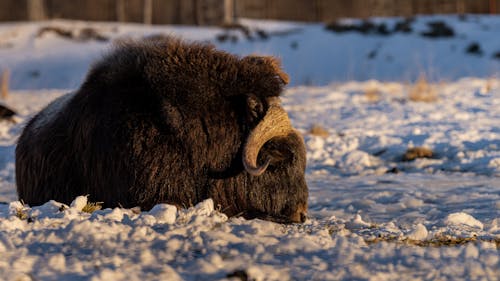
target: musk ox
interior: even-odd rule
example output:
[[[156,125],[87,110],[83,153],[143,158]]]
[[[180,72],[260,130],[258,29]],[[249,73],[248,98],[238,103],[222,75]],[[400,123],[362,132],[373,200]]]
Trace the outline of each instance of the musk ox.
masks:
[[[78,195],[89,195],[89,200],[103,202],[104,207],[139,207],[148,210],[158,203],[167,203],[187,208],[209,197],[226,215],[267,219],[280,222],[303,222],[306,218],[308,191],[304,176],[306,161],[305,145],[300,134],[293,129],[286,113],[280,104],[279,96],[288,79],[275,58],[254,56],[240,57],[217,50],[208,44],[188,43],[174,37],[163,37],[117,43],[113,50],[93,66],[79,89],[54,101],[29,121],[20,137],[16,150],[16,179],[19,198],[29,205],[40,205],[51,199],[68,204]]]

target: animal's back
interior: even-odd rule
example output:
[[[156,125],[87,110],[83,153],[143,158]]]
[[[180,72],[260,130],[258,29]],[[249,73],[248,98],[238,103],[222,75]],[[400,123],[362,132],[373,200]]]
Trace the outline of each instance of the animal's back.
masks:
[[[58,98],[52,102],[29,121],[19,139],[16,149],[16,181],[19,198],[29,205],[38,205],[48,201],[50,199],[60,200],[62,202],[67,202],[72,199],[71,190],[79,187],[73,183],[75,177],[68,178],[68,181],[64,182],[59,180],[60,176],[71,174],[76,168],[76,159],[68,155],[70,142],[68,136],[68,131],[63,124],[68,124],[72,120],[62,120],[62,109],[64,109],[73,96],[73,94],[67,94]]]
[[[234,58],[223,53],[214,53],[211,48],[201,45],[182,45],[178,39],[172,41],[147,42],[143,45],[134,43],[119,48],[93,66],[84,83],[76,93],[64,96],[51,103],[31,120],[20,137],[16,152],[16,179],[19,198],[31,205],[39,205],[51,199],[69,204],[76,196],[90,194],[90,200],[103,201],[105,206],[143,207],[147,209],[160,202],[169,202],[187,206],[207,197],[206,161],[210,161],[206,154],[209,150],[214,160],[220,157],[219,143],[210,141],[211,149],[206,149],[210,129],[223,127],[227,130],[220,136],[234,143],[240,142],[235,120],[224,116],[231,106],[214,95],[216,85],[209,79],[222,80],[216,77],[205,77],[210,73],[217,73],[204,68],[218,66],[218,60]],[[220,169],[232,161],[231,156],[223,159],[223,163],[211,162]],[[198,65],[194,62],[203,61],[207,54],[209,59],[216,59],[211,65]],[[239,151],[232,149],[233,156]],[[212,112],[216,104],[218,111]]]

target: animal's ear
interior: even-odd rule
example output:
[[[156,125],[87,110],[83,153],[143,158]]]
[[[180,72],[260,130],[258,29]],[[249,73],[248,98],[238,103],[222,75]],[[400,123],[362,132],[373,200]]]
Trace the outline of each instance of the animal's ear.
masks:
[[[290,80],[290,79],[287,73],[284,72],[281,66],[281,63],[279,59],[275,57],[267,56],[262,58],[264,59],[264,60],[266,64],[267,64],[273,69],[277,76],[283,83],[285,85],[289,84]]]
[[[276,76],[284,85],[287,85],[290,81],[289,75],[285,73],[281,67],[281,63],[279,59],[275,57],[269,56],[263,56],[251,55],[245,58],[247,59],[247,60],[258,65],[262,65],[268,67]]]
[[[262,119],[265,114],[265,107],[262,101],[256,96],[252,94],[248,94],[246,98],[247,120],[251,123],[257,123]]]

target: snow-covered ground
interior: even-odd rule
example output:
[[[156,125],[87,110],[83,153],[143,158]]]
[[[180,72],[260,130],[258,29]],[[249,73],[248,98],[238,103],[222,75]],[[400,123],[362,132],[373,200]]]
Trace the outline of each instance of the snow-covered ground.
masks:
[[[500,16],[438,17],[416,17],[412,32],[387,35],[330,32],[321,25],[243,20],[250,29],[251,41],[241,31],[190,27],[125,25],[59,21],[52,22],[0,24],[0,68],[10,68],[12,91],[7,101],[0,101],[19,112],[14,122],[0,120],[0,280],[218,280],[222,279],[249,280],[499,280],[500,273],[500,60],[493,57],[500,49]],[[158,205],[147,213],[129,209],[98,210],[91,214],[82,211],[87,199],[79,196],[69,207],[53,201],[32,209],[16,201],[14,161],[15,142],[25,122],[50,101],[78,86],[91,62],[109,48],[109,41],[65,39],[52,32],[39,32],[48,26],[79,32],[90,26],[111,40],[159,34],[177,34],[186,38],[213,42],[220,48],[239,54],[259,53],[279,55],[294,84],[284,93],[283,101],[295,127],[303,133],[308,151],[307,181],[310,189],[309,218],[305,224],[283,225],[265,221],[228,218],[215,210],[210,199],[188,210],[179,210],[167,205]],[[455,37],[431,39],[420,35],[428,21],[443,20],[455,30]],[[405,151],[422,146],[432,151],[432,157],[403,161]],[[420,75],[437,82],[420,89],[412,82]],[[465,53],[472,41],[480,43],[481,53]],[[396,19],[375,19],[392,27]],[[431,102],[417,101],[428,92]]]

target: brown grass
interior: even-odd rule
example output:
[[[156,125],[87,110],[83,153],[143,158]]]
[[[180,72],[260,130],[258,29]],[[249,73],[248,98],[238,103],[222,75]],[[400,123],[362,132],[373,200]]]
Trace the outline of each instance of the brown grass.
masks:
[[[325,137],[325,138],[329,136],[329,132],[324,128],[321,126],[317,124],[315,124],[309,129],[308,133],[314,136],[316,136]]]
[[[16,208],[15,212],[15,216],[19,218],[21,220],[25,220],[29,222],[33,222],[33,218],[29,216],[29,208],[26,207],[25,203],[21,200],[22,207]]]
[[[408,98],[410,101],[419,102],[434,102],[438,100],[438,96],[436,86],[429,83],[425,77],[426,76],[421,76],[417,81],[411,88],[408,94]]]
[[[8,70],[6,70],[2,72],[2,75],[0,85],[0,97],[4,100],[6,100],[8,98],[9,92],[9,87],[10,71]]]
[[[375,103],[379,101],[380,101],[381,97],[381,93],[378,89],[374,88],[369,88],[365,90],[364,94],[366,98],[369,102]]]
[[[432,150],[426,147],[414,147],[408,149],[403,156],[403,161],[412,161],[418,158],[431,158],[435,155],[434,154]]]
[[[82,212],[91,213],[95,212],[95,211],[103,209],[102,208],[102,206],[103,202],[89,202],[83,207]]]
[[[15,213],[16,217],[17,217],[22,220],[27,220],[28,218],[28,214],[26,210],[22,208],[17,208]]]
[[[365,242],[369,245],[382,242],[394,242],[400,244],[422,247],[451,247],[464,245],[470,243],[485,242],[494,243],[498,249],[500,246],[500,238],[489,238],[467,237],[459,237],[439,236],[426,240],[400,239],[396,237],[388,236],[390,237],[378,237],[374,239],[365,239]]]
[[[486,82],[484,86],[483,91],[485,93],[490,93],[492,91],[494,82],[494,78],[489,78]]]
[[[484,89],[484,91],[488,93],[489,92],[491,91],[492,87],[492,83],[491,79],[488,79],[486,82]]]

